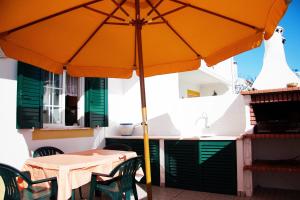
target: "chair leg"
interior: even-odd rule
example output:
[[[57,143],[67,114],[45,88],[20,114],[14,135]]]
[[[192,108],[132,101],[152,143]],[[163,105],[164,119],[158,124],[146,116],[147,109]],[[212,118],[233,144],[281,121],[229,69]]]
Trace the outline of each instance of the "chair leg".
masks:
[[[57,198],[57,191],[58,193],[57,189],[58,185],[57,187],[57,181],[55,180],[56,181],[52,181],[51,184],[51,195],[50,199],[52,200],[56,200]]]
[[[95,196],[100,198],[101,199],[102,192],[98,190],[95,190]]]
[[[72,194],[71,199],[74,200],[75,200],[75,189],[72,189]]]
[[[131,194],[131,193],[132,192],[129,191],[125,192],[125,198],[126,200],[130,200]]]
[[[132,189],[135,200],[138,200],[138,196],[135,182],[132,187]]]
[[[112,198],[112,200],[122,200],[122,193],[114,193],[110,195]]]
[[[83,199],[82,190],[80,186],[79,189],[80,199]]]
[[[93,200],[94,198],[96,187],[96,176],[92,176],[91,182],[90,185],[89,200]]]

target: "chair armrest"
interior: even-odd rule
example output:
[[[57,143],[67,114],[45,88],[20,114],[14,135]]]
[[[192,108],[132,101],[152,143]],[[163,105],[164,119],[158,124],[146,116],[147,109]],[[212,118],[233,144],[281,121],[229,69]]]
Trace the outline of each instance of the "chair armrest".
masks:
[[[34,181],[32,181],[28,182],[28,186],[27,190],[31,192],[32,193],[38,193],[48,188],[37,186],[33,186],[33,185],[46,182],[50,182],[51,190],[51,200],[52,198],[54,199],[58,199],[56,198],[57,194],[57,179],[56,177],[52,177],[50,178],[42,179]]]
[[[29,171],[22,171],[21,173],[26,177],[29,179],[31,179],[31,175]]]
[[[97,173],[93,172],[92,175],[92,177],[91,182],[95,182],[100,183],[103,185],[107,185],[119,179],[120,177],[121,176],[116,176],[116,177],[105,174]],[[106,179],[101,180],[96,177],[100,177],[98,176],[103,177],[109,178],[105,180]]]
[[[112,176],[105,174],[93,172],[92,175],[95,176],[101,176],[105,177],[114,178]]]
[[[56,177],[52,177],[50,178],[42,179],[34,181],[31,181],[31,184],[37,184],[45,182],[47,182],[52,181],[50,182],[55,181],[57,181],[57,178]]]

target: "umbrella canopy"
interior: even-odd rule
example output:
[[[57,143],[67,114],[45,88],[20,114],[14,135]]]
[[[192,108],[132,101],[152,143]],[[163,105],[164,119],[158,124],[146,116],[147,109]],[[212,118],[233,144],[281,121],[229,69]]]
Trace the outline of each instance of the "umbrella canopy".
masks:
[[[7,56],[35,65],[55,73],[61,73],[65,67],[69,74],[75,76],[91,76],[125,78],[131,77],[133,70],[137,70],[137,59],[135,22],[136,14],[135,0],[45,0],[41,1],[35,0],[20,1],[16,0],[2,0],[0,8],[0,45]],[[260,45],[263,38],[268,39],[272,34],[278,22],[287,8],[287,0],[187,0],[140,0],[140,18],[143,24],[142,36],[144,69],[145,76],[192,70],[199,68],[199,59],[204,59],[209,67],[227,58]]]
[[[170,0],[42,0],[29,0],[25,1],[15,0],[1,0],[0,5],[0,46],[6,55],[16,59],[42,68],[55,73],[62,73],[64,68],[72,76],[101,77],[130,78],[134,69],[140,76],[141,99],[144,136],[146,176],[148,199],[152,199],[148,133],[144,77],[162,74],[193,70],[199,68],[201,58],[210,66],[234,55],[259,46],[263,38],[268,39],[272,34],[279,21],[287,9],[288,0]]]

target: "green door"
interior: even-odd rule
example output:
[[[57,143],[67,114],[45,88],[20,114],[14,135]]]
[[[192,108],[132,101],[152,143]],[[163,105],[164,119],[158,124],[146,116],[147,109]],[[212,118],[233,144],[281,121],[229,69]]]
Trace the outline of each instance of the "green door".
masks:
[[[166,186],[168,187],[183,188],[181,189],[200,190],[200,183],[198,175],[199,175],[198,164],[197,159],[198,161],[198,141],[183,140],[177,141],[179,140],[165,140],[165,168]]]
[[[237,194],[236,155],[236,145],[235,141],[199,141],[199,172],[201,183],[201,191],[210,192],[229,194]]]

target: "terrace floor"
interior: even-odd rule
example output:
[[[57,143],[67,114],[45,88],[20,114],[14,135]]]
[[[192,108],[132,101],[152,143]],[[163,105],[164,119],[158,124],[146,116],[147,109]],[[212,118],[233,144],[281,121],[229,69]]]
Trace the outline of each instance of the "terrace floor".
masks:
[[[253,197],[240,197],[231,195],[227,195],[211,193],[201,192],[172,188],[153,186],[152,191],[153,189],[153,200],[300,200],[300,191],[273,189],[257,188],[254,193]],[[146,196],[145,187],[144,185],[139,185],[138,190],[138,195],[140,200],[147,200]],[[89,185],[85,185],[83,188],[84,197],[87,198],[88,195]],[[79,198],[78,190],[76,190],[76,200],[81,198]],[[98,197],[94,199],[100,199]],[[109,198],[103,198],[106,200]],[[133,197],[132,195],[132,199],[134,199]]]

